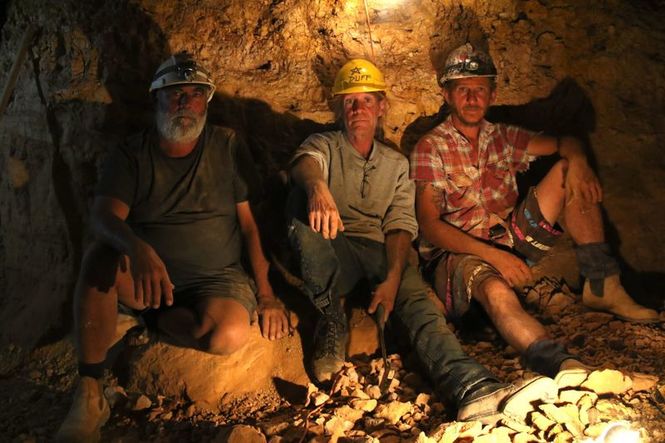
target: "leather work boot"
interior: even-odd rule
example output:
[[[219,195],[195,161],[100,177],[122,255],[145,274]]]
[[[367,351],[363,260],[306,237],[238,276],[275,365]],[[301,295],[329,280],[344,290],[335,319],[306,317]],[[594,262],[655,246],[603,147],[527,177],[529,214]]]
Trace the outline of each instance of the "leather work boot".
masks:
[[[495,424],[500,418],[507,417],[514,421],[524,423],[529,412],[533,410],[533,402],[538,401],[542,403],[552,403],[557,400],[558,388],[553,380],[547,377],[540,376],[515,384],[508,385],[497,383],[488,385],[471,394],[469,400],[465,399],[458,409],[457,421],[479,421],[484,424]]]
[[[334,374],[342,368],[346,358],[346,353],[348,337],[348,329],[345,316],[343,315],[322,315],[317,323],[315,331],[314,356],[313,354],[312,368],[315,378],[320,382],[326,382],[331,380]]]
[[[72,405],[64,421],[60,427],[55,437],[55,441],[61,443],[81,443],[98,442],[101,436],[100,429],[106,423],[110,416],[110,407],[103,393],[102,383],[93,378],[83,376],[80,381],[74,395]]]
[[[608,312],[623,320],[638,323],[653,323],[659,321],[659,315],[655,310],[647,308],[636,303],[626,292],[619,279],[619,275],[617,274],[605,278],[603,296],[595,296],[592,291],[589,280],[585,281],[582,300],[584,304],[591,309]]]

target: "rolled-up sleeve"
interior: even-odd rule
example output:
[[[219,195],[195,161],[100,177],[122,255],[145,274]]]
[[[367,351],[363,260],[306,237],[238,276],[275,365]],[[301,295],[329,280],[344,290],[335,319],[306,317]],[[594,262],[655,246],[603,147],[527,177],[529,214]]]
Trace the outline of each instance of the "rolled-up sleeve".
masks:
[[[411,234],[412,240],[415,239],[418,233],[418,227],[415,215],[415,182],[409,178],[409,166],[407,160],[403,159],[399,164],[397,185],[395,191],[393,199],[385,214],[382,225],[382,230],[384,234],[394,230],[403,230]]]
[[[304,156],[309,156],[316,160],[323,172],[324,180],[328,181],[330,156],[330,140],[321,134],[311,134],[300,146],[295,152],[290,162],[290,166],[293,166],[298,160]]]

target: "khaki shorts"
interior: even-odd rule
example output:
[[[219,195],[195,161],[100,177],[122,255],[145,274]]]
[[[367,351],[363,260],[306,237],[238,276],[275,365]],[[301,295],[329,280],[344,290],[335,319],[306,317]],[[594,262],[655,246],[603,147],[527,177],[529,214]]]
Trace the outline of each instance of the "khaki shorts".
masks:
[[[256,296],[256,286],[254,282],[240,265],[232,265],[225,268],[218,274],[210,277],[202,278],[198,278],[196,282],[189,283],[184,287],[176,288],[174,295],[174,306],[181,306],[192,307],[204,297],[210,297],[225,298],[235,300],[246,308],[251,317],[256,309],[257,305]]]
[[[240,265],[232,265],[225,268],[214,276],[202,277],[175,288],[173,306],[192,308],[205,297],[227,298],[238,302],[247,310],[251,318],[257,307],[255,282],[251,279]],[[156,310],[150,307],[140,310],[127,309],[138,315],[146,314],[149,319],[167,306],[163,305]]]
[[[478,289],[481,284],[491,277],[502,278],[500,273],[492,266],[476,256],[468,254],[445,253],[438,262],[432,264],[435,290],[438,296],[445,305],[447,317],[453,321],[460,319],[469,309],[473,295]],[[527,197],[516,207],[508,218],[510,234],[513,240],[512,252],[524,260],[530,265],[535,264],[546,255],[562,232],[545,220],[539,208],[535,188],[529,190]]]

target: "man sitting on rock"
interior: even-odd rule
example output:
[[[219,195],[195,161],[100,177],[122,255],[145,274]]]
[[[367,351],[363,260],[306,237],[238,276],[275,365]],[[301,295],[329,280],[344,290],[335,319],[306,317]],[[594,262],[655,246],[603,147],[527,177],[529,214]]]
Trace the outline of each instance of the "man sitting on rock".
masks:
[[[534,133],[515,126],[490,123],[483,118],[496,97],[496,69],[490,57],[467,43],[450,53],[440,80],[445,100],[451,113],[446,120],[421,138],[411,155],[411,176],[417,183],[416,200],[417,216],[421,231],[420,253],[433,277],[436,292],[445,305],[449,318],[460,320],[474,300],[481,305],[505,340],[521,353],[528,368],[553,377],[560,369],[583,366],[548,336],[543,326],[523,309],[514,289],[532,279],[530,267],[548,252],[561,232],[555,223],[561,215],[574,242],[581,273],[584,277],[583,303],[594,309],[607,311],[624,320],[636,322],[658,321],[657,312],[634,303],[619,281],[619,267],[605,242],[600,205],[602,190],[597,178],[589,166],[580,142],[572,137],[552,137]],[[538,185],[530,189],[525,199],[516,207],[517,197],[516,174],[527,169],[532,156],[550,155],[556,153],[562,157]]]
[[[288,332],[288,322],[283,305],[275,296],[268,280],[268,263],[263,254],[258,231],[248,200],[248,185],[244,171],[251,161],[247,147],[232,130],[206,124],[208,103],[216,89],[208,72],[184,52],[171,57],[158,68],[150,88],[155,104],[155,126],[129,139],[107,158],[98,187],[91,214],[91,227],[96,239],[85,255],[75,293],[75,312],[80,381],[70,410],[56,437],[60,441],[90,441],[100,439],[100,429],[111,413],[100,384],[108,351],[115,337],[118,303],[134,310],[156,310],[157,327],[178,344],[218,355],[229,355],[247,343],[253,313],[258,312],[264,337],[277,340]],[[243,239],[255,279],[249,277],[240,264]]]
[[[338,73],[333,87],[334,107],[340,130],[312,135],[303,142],[292,160],[291,177],[296,186],[289,197],[289,239],[298,256],[305,291],[320,314],[315,331],[312,373],[321,382],[329,381],[342,367],[346,357],[348,325],[340,297],[350,292],[363,279],[373,288],[368,312],[374,313],[381,304],[385,311],[385,320],[389,315],[407,329],[409,340],[432,380],[439,395],[457,403],[459,420],[481,419],[489,422],[502,410],[526,396],[545,397],[557,393],[551,379],[541,378],[530,381],[519,388],[502,384],[485,368],[465,354],[455,336],[448,328],[443,317],[427,294],[427,289],[416,268],[406,263],[411,242],[418,232],[414,210],[414,183],[408,178],[408,161],[402,154],[388,147],[375,137],[388,108],[383,75],[371,62],[357,58],[344,65]]]

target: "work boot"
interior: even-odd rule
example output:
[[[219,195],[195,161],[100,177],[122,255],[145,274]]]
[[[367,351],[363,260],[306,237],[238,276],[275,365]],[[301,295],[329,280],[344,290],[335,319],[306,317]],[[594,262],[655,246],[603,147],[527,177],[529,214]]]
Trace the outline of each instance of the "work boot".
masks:
[[[529,412],[533,411],[533,402],[537,401],[541,403],[552,403],[557,400],[558,388],[551,378],[539,376],[516,384],[507,385],[499,383],[491,383],[475,391],[466,397],[458,409],[457,421],[479,421],[484,424],[494,424],[500,419],[505,417],[523,424]]]
[[[74,395],[72,405],[64,421],[60,427],[55,437],[55,441],[61,443],[81,443],[98,442],[101,436],[100,429],[106,423],[110,416],[110,407],[103,393],[101,382],[93,378],[83,376],[80,380]]]
[[[496,423],[502,416],[500,410],[500,403],[509,395],[514,391],[514,386],[503,383],[491,382],[466,395],[458,408],[457,421],[479,421],[486,425]]]
[[[320,382],[326,382],[331,380],[334,374],[342,368],[345,361],[348,336],[348,332],[345,315],[341,314],[336,315],[322,315],[317,323],[315,331],[314,354],[313,356],[312,367],[315,378]]]
[[[623,287],[619,279],[619,275],[615,274],[605,278],[603,283],[604,287],[602,296],[596,296],[592,291],[590,281],[586,279],[583,290],[583,304],[592,309],[608,312],[623,320],[638,323],[651,323],[659,321],[659,315],[655,310],[647,308],[636,303],[627,293]]]
[[[559,388],[553,379],[547,377],[539,376],[522,382],[515,385],[515,390],[503,402],[501,406],[501,412],[511,420],[521,423],[525,423],[526,419],[530,412],[534,411],[538,403],[553,403],[557,401]],[[533,402],[537,402],[536,406]]]

